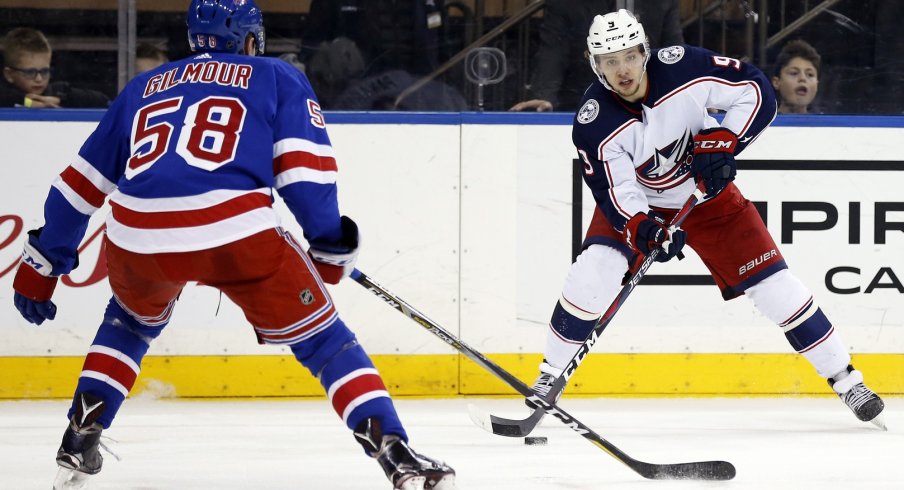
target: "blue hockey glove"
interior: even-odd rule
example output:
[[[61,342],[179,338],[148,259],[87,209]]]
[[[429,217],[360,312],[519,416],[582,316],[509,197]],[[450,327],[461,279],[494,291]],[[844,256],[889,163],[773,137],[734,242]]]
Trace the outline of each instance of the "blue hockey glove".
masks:
[[[723,190],[736,177],[737,167],[734,155],[738,145],[737,135],[727,129],[719,127],[701,130],[694,138],[695,149],[692,164],[692,171],[697,182],[703,181],[706,191],[707,197],[713,197]]]
[[[654,259],[658,262],[666,262],[677,256],[683,258],[680,252],[686,242],[686,232],[678,227],[670,234],[667,227],[661,217],[651,212],[651,216],[644,213],[638,213],[628,221],[624,231],[626,241],[630,247],[640,254],[649,255],[653,250],[660,249],[659,254]]]
[[[29,231],[26,245],[13,282],[14,293],[14,305],[20,313],[27,321],[39,325],[46,320],[54,320],[56,313],[56,307],[51,298],[59,277],[51,276],[52,265],[39,250],[38,239],[41,229]]]
[[[345,216],[341,216],[342,239],[337,243],[329,243],[311,242],[308,254],[313,259],[315,268],[325,282],[332,284],[336,284],[351,273],[354,268],[356,262],[360,244],[360,236],[356,222]]]

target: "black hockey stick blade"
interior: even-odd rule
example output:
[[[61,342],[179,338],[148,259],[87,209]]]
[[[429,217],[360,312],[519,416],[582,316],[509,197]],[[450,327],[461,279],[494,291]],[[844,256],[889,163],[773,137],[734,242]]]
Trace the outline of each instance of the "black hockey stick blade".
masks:
[[[642,476],[649,479],[658,479],[727,480],[733,478],[736,472],[734,466],[725,461],[712,461],[670,464],[656,464],[643,462],[632,458],[553,402],[548,401],[538,396],[523,382],[476,350],[466,344],[438,324],[428,318],[409,304],[383,287],[355,268],[351,274],[351,278],[375,295],[435,336],[491,373],[547,413],[553,416],[566,426]]]
[[[470,419],[478,426],[496,435],[508,437],[513,437],[522,438],[530,434],[546,413],[541,409],[535,409],[527,419],[509,419],[493,415],[470,403],[468,406]]]
[[[566,426],[579,434],[645,478],[656,480],[731,480],[736,474],[736,468],[728,461],[708,461],[668,464],[659,464],[643,462],[633,458],[575,418],[554,403],[546,400],[534,394],[527,397],[530,401],[550,415],[556,418]]]
[[[728,461],[710,461],[660,465],[636,461],[635,470],[647,479],[660,480],[696,480],[717,481],[732,480],[736,475],[736,468]]]

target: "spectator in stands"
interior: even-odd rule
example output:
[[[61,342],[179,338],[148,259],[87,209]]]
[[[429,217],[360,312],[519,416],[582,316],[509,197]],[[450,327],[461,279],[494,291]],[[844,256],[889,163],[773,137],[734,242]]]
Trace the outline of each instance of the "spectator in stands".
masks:
[[[154,44],[146,43],[141,43],[136,47],[135,60],[135,73],[136,75],[158,67],[170,61],[164,50]]]
[[[302,29],[302,51],[300,59],[323,107],[329,109],[342,109],[334,104],[347,89],[378,77],[401,92],[414,80],[435,70],[450,56],[447,35],[447,20],[444,0],[311,0],[309,13]],[[364,100],[365,105],[374,105]]]
[[[775,65],[774,73],[771,80],[780,101],[778,112],[800,114],[807,113],[808,109],[817,93],[818,87],[818,76],[821,57],[813,46],[802,40],[795,40],[789,42],[783,47],[778,56]]]
[[[50,82],[52,71],[51,61],[52,51],[50,44],[46,38],[40,31],[30,28],[20,27],[9,31],[3,40],[4,56],[3,81],[0,85],[0,107],[11,107],[56,108],[63,107],[76,108],[107,107],[109,100],[104,94],[91,90],[76,88],[65,82]]]
[[[540,38],[538,51],[534,58],[527,100],[518,103],[509,109],[513,111],[535,110],[539,112],[548,111],[575,111],[585,90],[594,80],[585,55],[587,31],[594,16],[617,10],[618,6],[616,0],[547,0],[542,24],[539,29]],[[629,0],[626,5],[644,26],[652,48],[684,44],[680,19],[679,0]]]

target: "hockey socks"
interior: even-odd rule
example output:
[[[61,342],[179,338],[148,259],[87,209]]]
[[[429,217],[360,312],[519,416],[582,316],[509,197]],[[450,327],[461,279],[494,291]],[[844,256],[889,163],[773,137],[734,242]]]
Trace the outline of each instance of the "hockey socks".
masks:
[[[621,252],[609,246],[594,244],[583,251],[572,265],[564,284],[561,296],[551,316],[544,355],[548,365],[557,370],[564,368],[595,326],[602,313],[611,303],[621,288],[621,280],[628,268],[627,259]],[[544,371],[557,376],[556,372]]]
[[[106,429],[110,426],[123,401],[132,388],[139,374],[141,362],[149,347],[150,343],[162,330],[163,325],[151,327],[141,324],[125,312],[115,299],[111,299],[100,327],[86,357],[79,379],[74,400],[67,416],[71,418],[78,408],[77,403],[80,394],[91,394],[104,402],[105,406],[103,413],[96,421]]]
[[[335,323],[322,332],[306,340],[290,346],[296,358],[320,380],[334,409],[348,427],[354,431],[365,419],[372,418],[378,420],[384,434],[395,434],[407,441],[407,436],[382,379],[367,354],[341,319],[337,319]]]
[[[814,301],[812,292],[801,283],[788,269],[777,272],[748,289],[745,293],[763,315],[781,327],[790,345],[814,366],[820,376],[827,378],[843,370],[850,362],[850,356],[828,318]]]

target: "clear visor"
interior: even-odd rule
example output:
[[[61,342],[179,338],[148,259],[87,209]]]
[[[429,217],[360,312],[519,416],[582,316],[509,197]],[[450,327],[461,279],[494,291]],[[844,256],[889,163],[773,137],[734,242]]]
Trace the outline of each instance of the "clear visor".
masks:
[[[592,55],[593,62],[598,73],[609,74],[619,73],[619,71],[632,70],[642,67],[644,60],[644,55],[641,50],[634,48],[630,48],[619,52]]]

